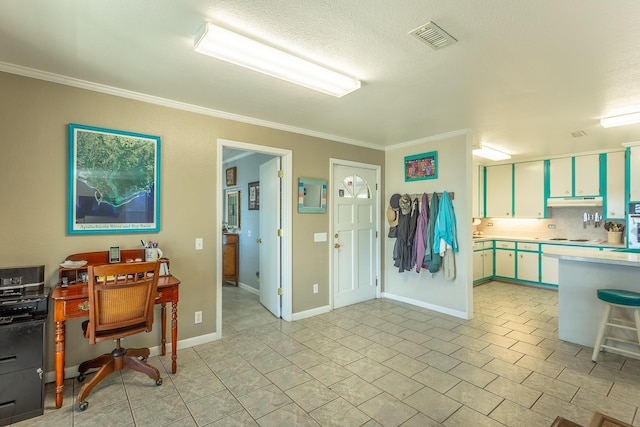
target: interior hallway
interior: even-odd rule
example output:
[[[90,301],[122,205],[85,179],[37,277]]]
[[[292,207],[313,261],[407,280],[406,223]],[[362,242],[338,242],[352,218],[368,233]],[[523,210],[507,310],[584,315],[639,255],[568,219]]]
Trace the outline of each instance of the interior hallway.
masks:
[[[557,292],[494,281],[474,288],[475,319],[467,321],[395,301],[380,299],[345,307],[320,316],[289,323],[274,318],[258,303],[258,297],[240,288],[223,287],[223,339],[179,351],[177,375],[170,375],[170,355],[149,360],[163,372],[164,384],[157,388],[145,375],[129,372],[112,374],[108,381],[98,386],[90,396],[87,412],[78,412],[73,403],[73,388],[78,389],[76,381],[66,380],[64,407],[55,411],[53,385],[48,383],[45,415],[15,425],[24,426],[259,426],[397,426],[549,426],[557,414],[585,426],[595,410],[640,427],[640,361],[609,354],[603,355],[597,365],[590,360],[591,349],[557,340]]]

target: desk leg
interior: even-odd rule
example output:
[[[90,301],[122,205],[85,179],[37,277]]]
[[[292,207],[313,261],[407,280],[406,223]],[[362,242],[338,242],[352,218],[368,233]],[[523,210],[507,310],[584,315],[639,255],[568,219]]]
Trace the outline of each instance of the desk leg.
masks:
[[[172,344],[172,373],[176,374],[177,368],[177,302],[172,302],[172,318],[171,322]]]
[[[61,408],[63,401],[64,375],[65,349],[65,321],[57,321],[55,329],[55,352],[54,356],[55,366],[56,390],[56,408]]]
[[[161,307],[161,328],[162,332],[161,347],[161,353],[163,356],[166,355],[166,304],[162,302]]]

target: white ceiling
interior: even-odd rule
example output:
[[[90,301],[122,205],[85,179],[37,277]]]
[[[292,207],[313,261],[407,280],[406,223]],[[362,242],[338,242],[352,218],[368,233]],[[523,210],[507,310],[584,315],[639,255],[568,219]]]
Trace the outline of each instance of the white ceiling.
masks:
[[[88,82],[119,89],[187,104],[201,111],[362,145],[382,148],[470,129],[480,140],[512,153],[515,160],[616,148],[622,143],[640,140],[640,124],[603,130],[598,123],[601,117],[640,111],[640,2],[636,0],[353,0],[313,1],[291,0],[21,0],[0,2],[0,70],[59,81],[59,76],[69,77],[67,83],[87,87]],[[362,89],[340,98],[334,98],[195,53],[192,48],[196,31],[207,20],[244,31],[363,80]],[[432,20],[458,40],[457,44],[435,52],[408,35],[413,29]],[[570,133],[581,130],[588,135],[574,139]]]

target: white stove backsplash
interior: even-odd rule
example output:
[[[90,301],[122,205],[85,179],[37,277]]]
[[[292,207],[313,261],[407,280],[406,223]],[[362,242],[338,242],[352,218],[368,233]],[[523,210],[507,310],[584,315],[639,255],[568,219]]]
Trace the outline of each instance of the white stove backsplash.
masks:
[[[607,240],[607,231],[603,228],[606,220],[602,220],[599,227],[595,227],[591,221],[584,227],[583,217],[585,212],[591,217],[597,212],[602,216],[602,208],[570,207],[560,207],[558,208],[551,208],[547,211],[551,217],[546,219],[517,219],[483,218],[481,224],[473,227],[473,231],[478,231],[490,236],[517,237],[527,237],[543,239],[559,238],[597,240]],[[549,224],[556,227],[549,229]],[[614,222],[625,222],[621,219]],[[488,226],[490,222],[494,226]]]

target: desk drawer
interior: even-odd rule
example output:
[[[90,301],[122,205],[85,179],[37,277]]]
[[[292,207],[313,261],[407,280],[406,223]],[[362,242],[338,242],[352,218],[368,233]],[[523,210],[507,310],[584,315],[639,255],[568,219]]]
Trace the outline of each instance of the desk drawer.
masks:
[[[167,287],[157,288],[157,292],[160,296],[156,299],[155,303],[169,303],[173,301],[178,301],[178,286],[169,286]]]
[[[81,307],[88,307],[88,298],[84,299],[78,299],[74,300],[64,301],[64,306],[63,308],[65,317],[67,318],[88,317],[88,309],[83,310]]]

